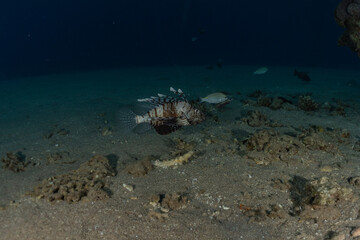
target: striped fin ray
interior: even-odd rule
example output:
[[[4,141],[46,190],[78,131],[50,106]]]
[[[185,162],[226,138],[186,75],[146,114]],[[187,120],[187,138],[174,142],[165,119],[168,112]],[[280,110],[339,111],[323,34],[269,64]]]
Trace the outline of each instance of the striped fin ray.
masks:
[[[156,107],[164,104],[178,101],[178,99],[162,94],[158,94],[158,97],[151,96],[150,98],[138,99],[136,100],[139,102],[145,102],[150,104],[152,108],[153,107]]]
[[[172,87],[170,87],[170,91],[177,95],[178,97],[179,95],[179,98],[185,101],[187,101],[186,97],[185,96],[185,95],[181,89],[176,90]]]

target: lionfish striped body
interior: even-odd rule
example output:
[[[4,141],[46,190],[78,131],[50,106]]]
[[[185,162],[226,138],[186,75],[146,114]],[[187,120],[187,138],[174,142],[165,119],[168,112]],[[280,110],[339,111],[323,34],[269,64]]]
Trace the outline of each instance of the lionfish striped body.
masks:
[[[153,107],[143,115],[137,115],[134,117],[136,125],[145,123],[151,125],[159,134],[164,135],[168,134],[184,126],[194,125],[202,122],[205,118],[204,114],[197,109],[190,103],[189,103],[181,89],[176,90],[172,87],[169,89],[179,97],[175,98],[171,97],[161,94],[158,94],[158,97],[154,97],[142,99],[138,99],[138,102],[147,102]]]

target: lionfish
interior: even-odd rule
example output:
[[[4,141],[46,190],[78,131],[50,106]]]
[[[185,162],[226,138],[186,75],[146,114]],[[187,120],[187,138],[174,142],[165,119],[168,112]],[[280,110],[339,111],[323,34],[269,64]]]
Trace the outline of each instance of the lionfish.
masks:
[[[196,108],[186,99],[185,95],[181,89],[176,90],[170,86],[170,91],[174,93],[177,97],[172,97],[159,93],[157,97],[153,97],[141,99],[137,99],[138,102],[144,102],[149,104],[150,108],[144,115],[138,115],[132,112],[122,112],[119,116],[121,121],[127,125],[127,128],[131,130],[140,125],[152,126],[159,135],[166,135],[175,131],[184,126],[195,125],[205,120],[205,115],[200,110]]]

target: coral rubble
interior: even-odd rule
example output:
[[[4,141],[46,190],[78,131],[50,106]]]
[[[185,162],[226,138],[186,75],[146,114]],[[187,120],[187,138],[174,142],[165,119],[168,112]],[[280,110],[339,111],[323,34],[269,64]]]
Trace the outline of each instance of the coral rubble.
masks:
[[[20,172],[24,171],[28,163],[25,163],[25,159],[24,155],[20,152],[19,152],[15,154],[11,152],[8,152],[5,157],[1,159],[3,166],[1,166],[5,169],[8,169],[14,172]]]
[[[190,151],[185,154],[177,157],[173,159],[165,161],[162,161],[156,160],[154,163],[155,166],[158,167],[166,168],[171,167],[176,167],[183,164],[188,162],[190,158],[194,155],[194,151]]]
[[[107,188],[107,184],[106,177],[111,176],[115,176],[116,172],[110,164],[108,159],[102,156],[98,155],[93,157],[88,161],[82,164],[78,169],[65,174],[51,177],[42,181],[42,183],[35,187],[33,191],[28,193],[28,195],[41,199],[46,199],[51,202],[58,200],[62,200],[71,203],[86,200],[93,201],[108,198],[110,192]]]
[[[186,193],[178,192],[174,192],[176,193],[168,194],[170,193],[164,194],[156,194],[151,196],[150,199],[150,204],[152,208],[149,213],[149,217],[163,221],[168,217],[168,212],[171,211],[180,209],[185,208],[189,201],[188,195]]]
[[[305,96],[300,96],[298,102],[298,106],[301,110],[308,111],[314,111],[318,109],[318,104],[308,95],[303,95]]]
[[[338,42],[339,45],[348,47],[352,50],[358,53],[360,57],[360,0],[342,0],[337,7],[335,11],[335,19],[338,25],[346,29],[339,39]]]
[[[153,170],[152,160],[154,160],[154,157],[152,156],[148,156],[143,159],[144,160],[137,161],[128,165],[125,170],[130,174],[137,177],[146,175],[152,170]]]

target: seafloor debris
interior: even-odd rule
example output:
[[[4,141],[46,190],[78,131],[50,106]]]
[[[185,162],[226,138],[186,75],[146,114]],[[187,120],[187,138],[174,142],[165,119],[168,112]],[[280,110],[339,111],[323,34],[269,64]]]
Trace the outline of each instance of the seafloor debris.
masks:
[[[161,221],[166,220],[164,219],[168,217],[168,212],[174,210],[185,208],[189,201],[188,195],[186,193],[178,192],[174,192],[176,193],[168,194],[156,194],[151,196],[150,199],[150,205],[154,208],[150,210],[149,215],[151,217]]]
[[[112,134],[112,131],[110,127],[106,126],[102,128],[101,133],[102,136],[107,136]]]
[[[158,167],[167,168],[172,167],[176,167],[183,164],[188,162],[190,158],[194,155],[194,151],[190,151],[185,154],[177,157],[173,159],[165,161],[161,161],[157,160],[154,162],[154,166]]]
[[[294,178],[290,181],[291,185],[290,194],[293,204],[293,208],[292,213],[296,215],[300,214],[304,210],[308,209],[307,206],[310,206],[314,208],[322,207],[335,206],[339,203],[343,201],[354,201],[357,199],[354,195],[352,189],[340,186],[337,182],[327,177],[317,178],[310,181],[302,177],[298,176],[294,176]],[[304,215],[310,215],[307,211]],[[328,208],[329,212],[332,209]]]
[[[282,135],[275,131],[271,130],[263,130],[256,132],[247,140],[245,142],[246,151],[248,151],[246,157],[254,160],[257,164],[262,165],[267,165],[274,161],[283,161],[287,162],[294,158],[297,159],[296,155],[301,151],[304,151],[304,144],[300,140],[293,136],[287,135]]]
[[[241,121],[252,127],[259,127],[268,123],[269,122],[266,115],[261,113],[260,111],[250,111],[247,113],[247,117],[241,119]]]
[[[139,161],[137,161],[128,165],[125,170],[130,174],[137,177],[141,176],[145,176],[147,174],[152,170],[153,170],[153,166],[152,161],[156,159],[155,158],[154,156],[146,156],[145,158]]]
[[[335,144],[331,144],[331,143],[325,140],[325,137],[323,133],[312,132],[308,130],[307,131],[299,135],[299,138],[308,149],[313,150],[321,150],[327,152],[335,152],[337,151],[337,147]]]
[[[186,153],[190,151],[193,151],[195,147],[195,144],[191,142],[187,142],[181,139],[176,139],[175,142],[175,150],[171,151],[171,155],[175,157],[176,156],[184,155]]]
[[[134,185],[130,184],[123,183],[123,185],[122,185],[127,191],[132,192],[134,191],[135,187]]]
[[[262,96],[259,96],[257,100],[257,104],[260,106],[266,107],[270,107],[271,103],[272,103],[272,99],[269,97],[264,95],[260,95]]]
[[[93,157],[88,161],[84,163],[77,169],[68,173],[48,178],[43,180],[42,183],[35,187],[33,191],[28,193],[28,195],[41,199],[46,199],[51,202],[58,200],[62,200],[71,203],[86,200],[91,201],[104,199],[109,197],[110,191],[107,187],[106,177],[111,176],[115,176],[116,172],[110,164],[108,159],[102,156],[98,155]]]
[[[263,95],[261,95],[257,100],[257,105],[270,108],[270,109],[275,110],[281,109],[283,107],[284,103],[291,104],[291,101],[288,100],[282,97],[277,96],[275,97],[271,97]]]
[[[348,178],[348,182],[352,185],[356,187],[360,188],[360,177],[358,176],[354,177],[352,177]]]
[[[176,193],[166,194],[156,194],[151,196],[150,199],[150,204],[153,206],[158,206],[162,208],[167,209],[167,211],[180,209],[186,207],[186,205],[189,201],[188,197],[186,193],[178,192],[174,192]]]
[[[299,110],[300,109],[306,111],[314,111],[318,110],[319,106],[318,105],[312,98],[310,95],[301,95],[303,96],[299,96],[298,103]]]
[[[315,150],[334,154],[338,153],[338,144],[344,143],[348,142],[349,134],[346,130],[336,129],[325,129],[318,126],[314,126],[303,130],[303,132],[299,134],[291,133],[282,134],[273,130],[261,130],[256,132],[242,143],[244,143],[241,147],[246,153],[246,157],[253,160],[260,165],[267,165],[274,161],[279,161],[288,162],[294,160],[303,162],[310,161],[309,155]]]
[[[70,153],[66,151],[62,151],[64,152],[57,152],[48,154],[47,159],[47,164],[71,164],[77,161],[75,160],[71,160],[69,159],[70,155]]]
[[[288,108],[292,105],[292,101],[289,100],[284,97],[278,96],[269,96],[262,92],[258,90],[251,94],[247,96],[251,98],[256,98],[256,102],[252,99],[244,99],[243,102],[250,105],[257,106],[267,107],[273,110],[277,110],[283,108]]]
[[[274,110],[278,110],[278,109],[282,108],[283,104],[283,103],[288,102],[288,100],[287,102],[284,98],[280,97],[276,97],[272,98],[272,101],[269,107],[270,108]]]
[[[273,204],[268,207],[270,208],[265,208],[261,206],[256,208],[242,208],[241,210],[243,211],[244,215],[250,218],[249,222],[260,222],[266,220],[267,218],[274,219],[282,219],[287,218],[285,217],[289,215],[287,213],[280,204]]]
[[[344,200],[348,201],[353,199],[353,193],[352,189],[348,188],[342,187],[335,181],[331,180],[327,177],[323,177],[309,182],[304,186],[308,195],[308,203],[312,205],[329,206],[329,205],[333,206],[338,202]]]
[[[70,132],[70,131],[64,128],[58,128],[57,125],[54,125],[54,129],[53,129],[48,132],[44,134],[44,138],[47,139],[49,139],[55,136],[56,135],[65,136],[69,134]]]
[[[360,0],[342,0],[337,7],[335,11],[335,19],[338,25],[346,29],[337,42],[339,45],[348,47],[353,51],[357,52],[360,57]]]
[[[309,128],[303,129],[303,133],[298,136],[304,143],[308,148],[313,150],[315,149],[324,151],[329,152],[334,152],[338,149],[337,145],[341,143],[348,143],[350,134],[346,129],[342,129],[336,128],[336,129],[313,125]]]
[[[3,157],[1,160],[3,164],[2,166],[4,169],[8,169],[14,172],[21,172],[25,170],[25,168],[30,162],[25,163],[25,156],[20,152],[15,153],[9,152],[7,154],[6,152],[6,157]]]
[[[356,151],[360,152],[360,140],[359,140],[355,142],[352,147],[353,150]]]

